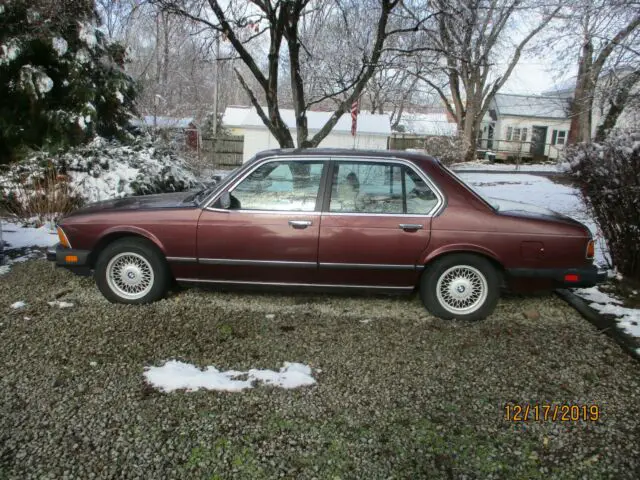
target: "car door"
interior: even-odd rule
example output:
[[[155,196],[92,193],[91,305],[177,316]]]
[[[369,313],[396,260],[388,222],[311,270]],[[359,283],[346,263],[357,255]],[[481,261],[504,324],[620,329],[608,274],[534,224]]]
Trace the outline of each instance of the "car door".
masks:
[[[317,252],[320,218],[320,193],[326,161],[321,160],[272,159],[261,163],[229,188],[230,208],[222,208],[221,199],[214,199],[210,207],[203,209],[198,225],[197,247],[201,278],[206,281],[225,283],[296,283],[307,284],[317,281]]]
[[[333,160],[331,168],[331,183],[323,208],[319,244],[319,282],[329,284],[373,286],[409,289],[414,287],[422,267],[416,263],[428,246],[430,237],[431,216],[442,206],[443,197],[433,184],[410,163],[399,160],[369,159]]]

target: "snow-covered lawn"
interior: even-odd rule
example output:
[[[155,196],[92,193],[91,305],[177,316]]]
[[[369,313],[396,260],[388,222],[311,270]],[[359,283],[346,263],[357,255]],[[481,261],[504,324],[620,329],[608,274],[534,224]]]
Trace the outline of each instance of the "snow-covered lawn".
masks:
[[[557,173],[565,171],[567,164],[551,163],[529,164],[516,165],[518,164],[492,163],[480,161],[475,161],[473,162],[469,162],[459,163],[451,165],[451,168],[457,171],[474,170],[479,170],[489,172],[529,172],[552,173]]]
[[[193,365],[175,360],[170,360],[160,367],[147,367],[144,376],[149,383],[156,388],[166,392],[184,389],[188,391],[193,391],[201,389],[236,392],[253,387],[254,383],[258,382],[287,389],[310,385],[316,383],[309,366],[299,363],[284,362],[284,366],[278,372],[271,370],[250,369],[246,372],[230,370],[221,372],[212,365],[203,370]]]

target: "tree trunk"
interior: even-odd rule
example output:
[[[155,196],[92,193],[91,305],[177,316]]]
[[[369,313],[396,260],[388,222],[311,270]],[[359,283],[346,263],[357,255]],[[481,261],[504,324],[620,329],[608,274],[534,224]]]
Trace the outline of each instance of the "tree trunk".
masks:
[[[609,101],[609,108],[605,117],[601,124],[597,126],[595,142],[603,142],[614,127],[628,100],[632,89],[640,80],[640,70],[637,70],[628,75],[621,81],[614,98]]]

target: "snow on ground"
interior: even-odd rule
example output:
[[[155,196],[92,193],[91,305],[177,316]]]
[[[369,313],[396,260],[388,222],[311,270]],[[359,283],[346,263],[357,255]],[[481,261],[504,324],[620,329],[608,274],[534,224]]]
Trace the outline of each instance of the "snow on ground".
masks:
[[[590,307],[602,314],[609,314],[616,317],[617,326],[626,333],[632,336],[640,338],[640,309],[634,309],[623,307],[620,300],[601,291],[596,287],[584,289],[575,289],[574,293],[588,301],[591,301]]]
[[[60,301],[54,301],[50,302],[47,302],[49,306],[54,307],[58,307],[61,309],[74,307],[74,304],[70,302]]]
[[[588,214],[586,207],[580,198],[577,189],[569,185],[555,183],[547,177],[518,173],[476,173],[457,171],[460,177],[483,196],[519,202],[524,202],[555,211],[575,219],[585,224],[598,240],[596,224]],[[607,265],[608,251],[604,241],[596,241],[596,251],[595,262],[600,265]]]
[[[49,224],[38,228],[30,227],[23,227],[17,224],[2,221],[2,238],[8,244],[4,248],[11,249],[15,249],[29,247],[48,247],[54,245],[58,242],[58,237],[54,226]]]
[[[58,237],[56,233],[55,228],[51,225],[45,225],[39,228],[31,227],[24,227],[18,224],[3,221],[1,222],[2,234],[0,238],[5,244],[4,248],[6,265],[0,266],[0,276],[7,274],[10,270],[12,264],[26,261],[35,258],[41,257],[42,253],[39,251],[30,251],[29,247],[44,248],[55,245],[58,241]],[[7,256],[8,250],[20,250],[20,256],[11,258]],[[27,249],[23,252],[21,249]]]
[[[231,370],[222,372],[212,366],[202,370],[193,365],[175,360],[170,360],[160,367],[147,367],[144,376],[149,383],[156,388],[166,392],[184,389],[192,391],[202,388],[212,390],[236,392],[253,387],[254,382],[258,382],[287,389],[291,389],[316,383],[315,379],[311,376],[311,368],[303,364],[286,362],[279,372],[268,370],[251,369],[247,372],[235,371]]]
[[[456,171],[475,170],[480,170],[490,172],[498,171],[503,172],[539,172],[558,173],[564,171],[564,167],[562,164],[552,163],[530,164],[520,164],[522,165],[499,163],[493,163],[478,161],[469,162],[459,163],[451,165],[451,168]]]
[[[13,309],[17,309],[24,308],[26,305],[27,304],[23,301],[17,301],[10,305],[11,308]]]

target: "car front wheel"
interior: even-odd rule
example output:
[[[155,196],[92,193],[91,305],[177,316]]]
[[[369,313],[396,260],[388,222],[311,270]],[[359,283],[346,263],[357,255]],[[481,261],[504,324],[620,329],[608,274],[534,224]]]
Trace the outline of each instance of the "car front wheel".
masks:
[[[493,312],[499,298],[500,286],[500,277],[494,266],[485,258],[471,254],[452,254],[436,260],[428,266],[422,277],[420,287],[420,296],[427,310],[435,316],[445,319],[456,319],[473,321],[484,319]]]
[[[167,264],[164,258],[157,248],[147,240],[135,238],[124,238],[109,244],[101,253],[96,264],[95,273],[97,286],[105,297],[110,301],[114,303],[141,304],[153,302],[161,298],[166,294],[170,277]]]

